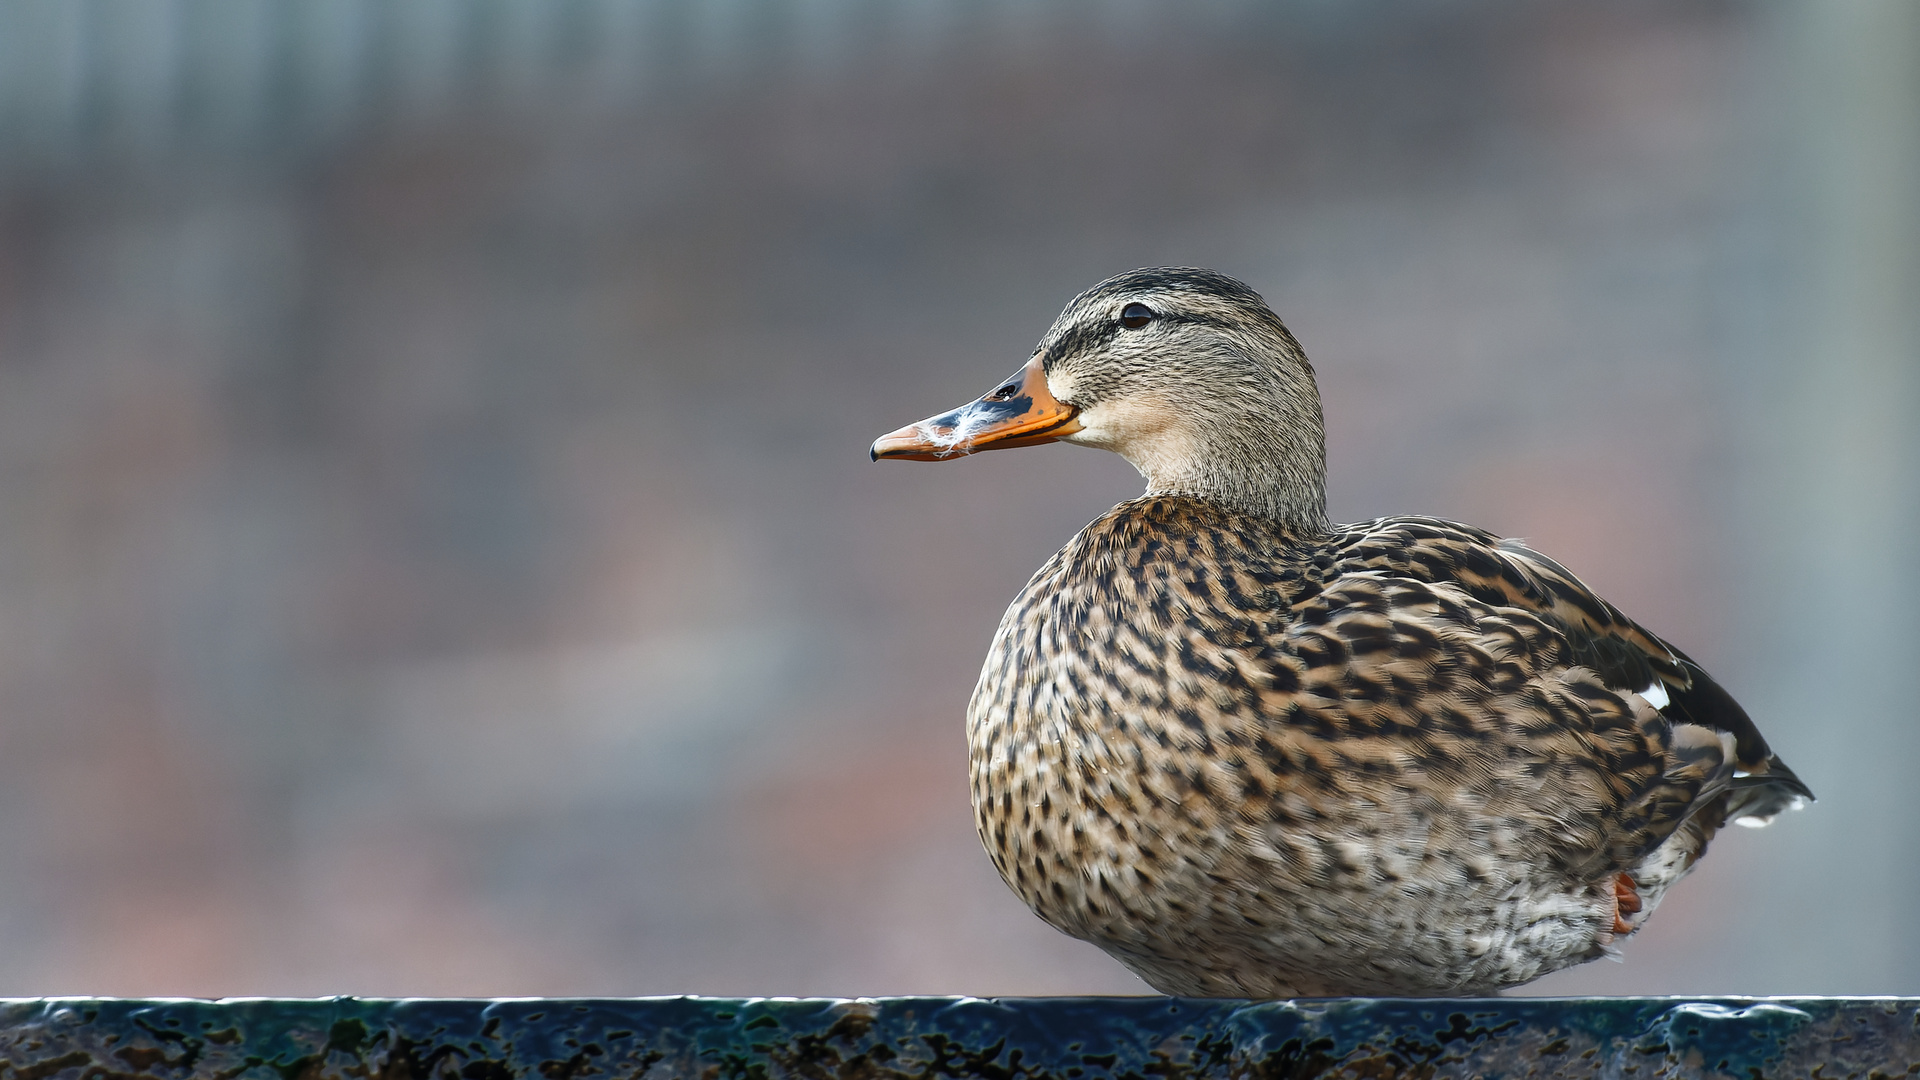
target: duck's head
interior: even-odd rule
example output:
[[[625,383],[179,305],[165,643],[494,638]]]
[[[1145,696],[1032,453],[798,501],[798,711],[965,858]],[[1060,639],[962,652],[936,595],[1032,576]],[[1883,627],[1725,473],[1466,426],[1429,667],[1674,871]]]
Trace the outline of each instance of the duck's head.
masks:
[[[1244,283],[1210,270],[1149,267],[1113,277],[1092,287],[1069,303],[1022,369],[991,392],[957,409],[900,429],[874,442],[873,459],[942,460],[984,450],[1062,441],[1114,450],[1146,477],[1149,492],[1198,496],[1310,530],[1325,527],[1324,425],[1312,370],[1296,340],[1258,294]]]

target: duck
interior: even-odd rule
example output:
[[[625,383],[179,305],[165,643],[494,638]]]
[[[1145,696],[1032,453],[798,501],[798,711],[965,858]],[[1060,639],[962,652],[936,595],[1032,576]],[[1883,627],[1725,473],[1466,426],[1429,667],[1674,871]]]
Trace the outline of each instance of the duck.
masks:
[[[1559,563],[1519,541],[1436,517],[1402,516],[1333,525],[1326,514],[1325,427],[1313,369],[1299,343],[1256,290],[1212,269],[1155,266],[1110,277],[1072,299],[1018,372],[975,401],[880,437],[869,449],[873,460],[949,461],[981,451],[1062,442],[1116,451],[1143,474],[1147,490],[1088,524],[1030,578],[999,622],[966,713],[972,807],[979,836],[1004,882],[1047,924],[1100,947],[1163,994],[1201,997],[1484,996],[1620,950],[1728,822],[1760,826],[1814,798],[1731,695],[1684,653],[1620,612]]]

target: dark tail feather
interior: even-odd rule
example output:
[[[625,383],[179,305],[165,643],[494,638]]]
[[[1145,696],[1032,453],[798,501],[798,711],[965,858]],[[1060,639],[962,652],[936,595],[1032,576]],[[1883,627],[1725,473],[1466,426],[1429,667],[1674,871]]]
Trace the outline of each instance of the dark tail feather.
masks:
[[[1766,762],[1766,772],[1734,777],[1728,799],[1728,818],[1738,824],[1758,827],[1768,823],[1781,812],[1799,807],[1815,800],[1812,792],[1778,757],[1769,755]]]

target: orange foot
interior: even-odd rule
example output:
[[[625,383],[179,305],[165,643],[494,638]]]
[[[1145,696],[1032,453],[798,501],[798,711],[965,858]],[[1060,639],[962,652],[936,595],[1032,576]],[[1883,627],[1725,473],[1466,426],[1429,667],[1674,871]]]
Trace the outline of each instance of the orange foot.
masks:
[[[1634,881],[1629,874],[1622,872],[1615,876],[1613,884],[1613,895],[1616,905],[1616,913],[1613,924],[1613,933],[1622,936],[1632,933],[1634,928],[1626,923],[1624,916],[1640,912],[1643,906]]]

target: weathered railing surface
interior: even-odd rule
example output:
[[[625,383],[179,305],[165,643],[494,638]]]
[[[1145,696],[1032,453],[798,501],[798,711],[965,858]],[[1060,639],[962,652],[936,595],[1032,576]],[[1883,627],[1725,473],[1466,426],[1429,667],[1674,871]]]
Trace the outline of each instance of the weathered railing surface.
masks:
[[[1156,998],[971,999],[966,998],[734,999],[681,997],[640,999],[382,1000],[171,1000],[49,999],[0,1002],[0,1080],[412,1080],[474,1080],[697,1077],[703,1080],[768,1080],[785,1077],[897,1080],[976,1076],[1004,1080],[1054,1080],[1359,1077],[1763,1077],[1920,1077],[1920,999],[1559,999],[1216,1001]]]

